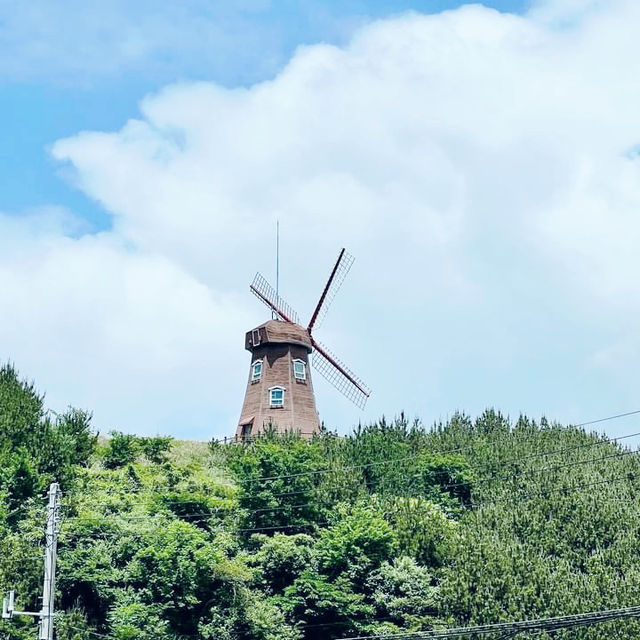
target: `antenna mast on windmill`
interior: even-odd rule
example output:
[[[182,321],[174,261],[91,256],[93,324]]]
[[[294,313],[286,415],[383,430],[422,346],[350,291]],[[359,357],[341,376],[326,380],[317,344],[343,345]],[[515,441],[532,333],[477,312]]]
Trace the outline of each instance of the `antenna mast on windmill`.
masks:
[[[262,433],[270,425],[280,432],[296,432],[307,438],[319,431],[320,426],[309,368],[310,354],[314,369],[358,407],[363,408],[370,394],[368,387],[325,347],[316,340],[312,333],[315,326],[321,322],[353,264],[354,258],[342,248],[307,327],[300,326],[297,314],[279,295],[261,274],[257,273],[249,289],[274,313],[275,318],[246,333],[245,348],[252,353],[248,384],[236,435],[238,440],[248,440]]]

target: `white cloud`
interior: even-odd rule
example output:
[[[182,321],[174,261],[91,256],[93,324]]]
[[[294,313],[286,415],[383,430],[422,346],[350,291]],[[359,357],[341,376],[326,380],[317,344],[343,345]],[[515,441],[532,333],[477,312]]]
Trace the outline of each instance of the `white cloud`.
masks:
[[[29,241],[42,249],[34,263],[11,262],[3,268],[18,309],[7,321],[18,326],[33,314],[36,297],[22,301],[20,290],[42,291],[49,313],[12,336],[32,375],[39,374],[38,352],[56,347],[72,364],[60,367],[58,396],[96,407],[98,415],[131,428],[167,427],[181,417],[187,430],[200,432],[211,415],[211,435],[230,433],[243,391],[247,355],[242,352],[243,332],[268,315],[244,292],[256,268],[272,274],[275,219],[282,227],[282,294],[307,317],[338,247],[348,245],[358,260],[321,336],[376,390],[368,416],[405,409],[431,419],[460,407],[474,412],[489,404],[580,419],[632,400],[631,386],[614,386],[598,353],[638,332],[628,314],[637,313],[640,224],[640,161],[628,152],[640,141],[640,45],[624,26],[640,19],[640,5],[619,0],[595,11],[579,11],[586,3],[548,2],[521,18],[474,5],[434,16],[411,14],[363,27],[345,49],[324,45],[301,48],[278,77],[247,89],[228,90],[210,83],[173,85],[141,102],[141,116],[114,133],[82,133],[54,145],[54,157],[73,166],[78,186],[113,214],[113,231],[72,241],[56,233]],[[319,384],[321,412],[330,424],[351,425],[359,416]],[[639,383],[636,363],[621,356],[620,367]],[[89,363],[101,373],[84,374]],[[620,319],[611,327],[611,309]]]
[[[235,376],[244,376],[244,368],[236,367],[231,345],[223,338],[236,330],[233,320],[244,316],[234,296],[215,294],[162,256],[130,250],[111,233],[74,240],[39,225],[35,233],[1,234],[4,241],[21,251],[4,252],[0,270],[0,289],[3,293],[3,313],[0,326],[5,344],[11,345],[9,354],[23,372],[36,377],[39,386],[47,390],[48,403],[59,410],[69,404],[95,409],[97,422],[103,431],[113,427],[150,433],[170,431],[176,435],[209,436],[212,414],[224,416],[212,392],[213,384],[220,396],[238,397],[237,385],[231,384]],[[10,232],[16,221],[0,217],[0,229]],[[229,373],[228,378],[214,373],[221,368]]]

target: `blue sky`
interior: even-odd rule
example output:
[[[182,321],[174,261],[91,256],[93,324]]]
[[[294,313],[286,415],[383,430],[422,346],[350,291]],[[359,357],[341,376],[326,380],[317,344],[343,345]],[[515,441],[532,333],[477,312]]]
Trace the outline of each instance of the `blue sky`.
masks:
[[[248,354],[241,349],[244,332],[266,318],[246,287],[257,269],[273,279],[273,234],[276,218],[282,222],[282,295],[306,318],[338,249],[346,244],[357,260],[319,336],[375,390],[364,414],[316,382],[321,417],[339,430],[403,410],[430,423],[462,410],[475,414],[492,405],[516,417],[520,411],[575,423],[637,409],[640,293],[636,275],[640,266],[640,156],[629,152],[640,144],[640,45],[625,26],[640,19],[640,6],[630,0],[543,0],[465,5],[459,2],[205,2],[111,1],[89,6],[79,0],[0,1],[0,120],[3,131],[0,159],[0,283],[6,307],[0,319],[3,354],[37,382],[56,411],[70,404],[95,410],[96,426],[204,439],[233,433],[244,391]],[[399,348],[387,338],[400,322],[407,341]]]

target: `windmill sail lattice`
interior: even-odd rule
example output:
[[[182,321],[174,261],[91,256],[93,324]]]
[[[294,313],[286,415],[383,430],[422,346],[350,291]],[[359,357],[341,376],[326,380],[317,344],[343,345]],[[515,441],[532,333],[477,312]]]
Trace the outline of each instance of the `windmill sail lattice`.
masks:
[[[314,339],[312,339],[314,350],[312,354],[312,363],[314,368],[331,384],[347,398],[360,408],[363,409],[370,395],[370,389],[325,347],[321,345]]]
[[[343,283],[354,261],[354,257],[343,248],[340,253],[329,279],[310,321],[308,328],[310,333],[315,325],[321,325],[336,295]]]
[[[294,311],[292,307],[279,296],[276,291],[260,273],[257,273],[249,289],[271,309],[277,314],[280,319],[296,324],[299,324],[298,314]]]

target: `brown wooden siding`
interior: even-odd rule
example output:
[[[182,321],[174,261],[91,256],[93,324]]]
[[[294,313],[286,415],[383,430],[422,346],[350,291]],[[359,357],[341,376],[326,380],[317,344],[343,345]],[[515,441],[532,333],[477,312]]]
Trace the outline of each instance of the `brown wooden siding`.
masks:
[[[251,364],[260,358],[264,361],[260,380],[256,382],[251,381],[251,366],[249,370],[249,374],[244,402],[236,433],[237,438],[242,438],[242,425],[252,423],[251,435],[255,436],[262,432],[267,425],[272,424],[281,432],[295,431],[306,437],[310,437],[320,429],[320,423],[317,411],[309,363],[310,343],[306,330],[298,325],[276,321],[270,321],[257,329],[265,329],[265,338],[258,346],[254,347],[251,339],[251,331],[246,334],[245,345],[252,351]],[[270,408],[269,389],[275,386],[284,387],[284,406],[280,408]],[[293,374],[293,362],[296,358],[305,362],[307,378],[304,382],[296,380]]]

